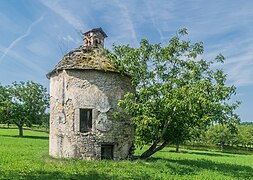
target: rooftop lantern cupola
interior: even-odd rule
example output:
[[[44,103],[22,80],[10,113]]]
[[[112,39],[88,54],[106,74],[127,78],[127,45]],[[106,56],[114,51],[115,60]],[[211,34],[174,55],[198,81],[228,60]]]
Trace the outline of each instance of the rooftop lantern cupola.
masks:
[[[105,32],[104,32],[102,28],[95,28],[89,31],[84,33],[84,46],[99,47],[99,46],[104,47],[104,40],[107,36]]]

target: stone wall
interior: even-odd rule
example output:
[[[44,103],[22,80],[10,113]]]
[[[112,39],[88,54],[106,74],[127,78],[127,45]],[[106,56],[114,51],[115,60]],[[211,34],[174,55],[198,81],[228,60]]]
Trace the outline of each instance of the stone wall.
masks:
[[[129,119],[118,121],[113,119],[112,116],[113,112],[117,110],[117,104],[118,100],[123,98],[125,93],[133,90],[130,84],[130,78],[113,72],[107,72],[92,70],[64,70],[57,74],[51,75],[50,82],[50,131],[49,154],[54,157],[59,157],[85,159],[101,159],[101,145],[105,145],[108,144],[113,145],[113,159],[115,160],[126,159],[131,151],[131,147],[133,143],[133,128],[130,123]],[[92,109],[92,129],[90,132],[82,133],[79,131],[80,117],[79,112],[80,108],[88,109]]]

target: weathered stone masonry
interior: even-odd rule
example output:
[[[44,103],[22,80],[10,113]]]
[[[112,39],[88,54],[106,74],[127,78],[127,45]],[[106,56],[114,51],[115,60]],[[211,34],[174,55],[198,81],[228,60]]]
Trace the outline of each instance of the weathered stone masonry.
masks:
[[[81,46],[67,54],[59,63],[52,72],[48,74],[50,81],[50,131],[49,154],[54,157],[76,158],[89,160],[98,159],[112,159],[116,160],[125,159],[132,155],[133,151],[132,147],[133,143],[133,128],[129,119],[121,120],[113,120],[113,114],[117,109],[117,102],[124,97],[124,94],[134,90],[130,84],[130,77],[126,75],[120,75],[117,71],[95,46],[94,48],[92,44]],[[106,34],[100,28],[91,30],[92,34]],[[95,42],[104,42],[102,40]]]

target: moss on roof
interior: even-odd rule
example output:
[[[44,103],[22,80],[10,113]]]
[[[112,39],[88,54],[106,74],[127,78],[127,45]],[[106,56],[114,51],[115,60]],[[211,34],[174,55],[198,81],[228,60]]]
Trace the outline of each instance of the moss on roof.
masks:
[[[90,69],[108,71],[114,72],[118,72],[116,68],[112,65],[109,59],[104,56],[101,49],[95,47],[91,47],[81,46],[80,47],[73,50],[66,54],[63,58],[55,67],[52,71],[47,74],[48,79],[55,72],[66,69]]]

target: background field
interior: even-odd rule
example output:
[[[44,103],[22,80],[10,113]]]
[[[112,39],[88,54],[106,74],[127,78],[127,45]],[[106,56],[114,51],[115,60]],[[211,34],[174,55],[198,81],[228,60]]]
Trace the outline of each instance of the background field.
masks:
[[[183,150],[179,153],[171,152],[172,148],[167,148],[144,161],[139,160],[129,161],[87,161],[59,159],[55,159],[48,156],[48,133],[25,130],[23,138],[17,137],[18,129],[0,129],[0,179],[87,179],[188,179],[253,179],[253,155],[248,155],[205,151],[189,150]],[[143,150],[136,150],[136,156],[140,155]]]

